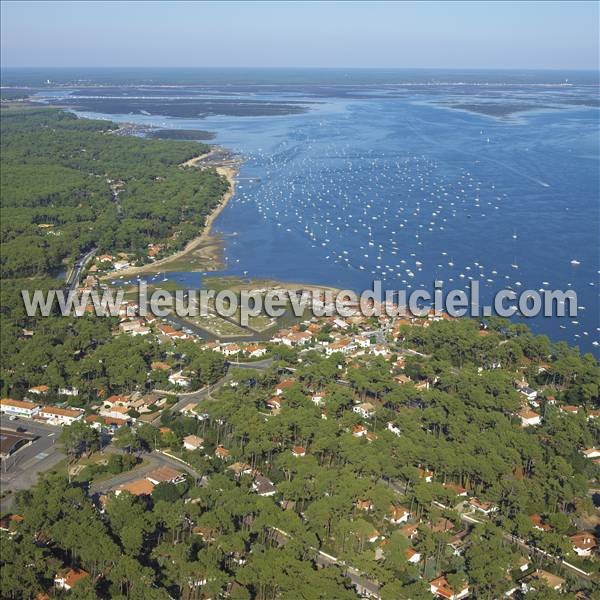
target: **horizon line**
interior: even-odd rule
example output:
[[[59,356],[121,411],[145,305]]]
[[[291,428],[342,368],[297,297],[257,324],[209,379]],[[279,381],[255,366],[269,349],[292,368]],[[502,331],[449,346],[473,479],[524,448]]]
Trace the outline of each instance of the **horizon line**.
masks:
[[[168,65],[164,66],[156,65],[151,66],[129,65],[116,66],[112,65],[62,65],[58,66],[46,65],[0,65],[0,69],[212,69],[217,70],[240,69],[257,69],[274,70],[278,69],[297,70],[307,69],[316,70],[337,70],[341,69],[350,70],[432,70],[440,71],[467,70],[475,71],[480,70],[545,71],[581,71],[600,72],[599,67],[479,67],[458,66],[450,67],[412,67],[404,66],[400,67],[366,66],[368,67],[356,66],[244,66],[186,66]]]

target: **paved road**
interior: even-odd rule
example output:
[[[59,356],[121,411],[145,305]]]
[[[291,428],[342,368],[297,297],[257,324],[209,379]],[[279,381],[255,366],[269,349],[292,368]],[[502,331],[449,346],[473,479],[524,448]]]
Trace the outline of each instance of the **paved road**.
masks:
[[[272,358],[268,358],[257,361],[251,362],[241,362],[229,361],[228,365],[235,368],[241,368],[250,369],[265,370],[271,367],[274,362]]]
[[[13,492],[30,488],[34,485],[37,480],[39,473],[49,470],[66,457],[57,441],[61,428],[23,418],[13,421],[9,420],[4,414],[0,418],[0,424],[2,428],[11,429],[22,426],[27,432],[40,436],[33,443],[21,449],[3,461],[0,466],[0,487],[3,492],[9,491]],[[0,512],[4,512],[10,509],[14,500],[14,493],[0,500]]]
[[[313,547],[311,548],[316,554],[315,562],[320,567],[326,567],[336,565],[342,567],[346,576],[347,576],[358,591],[364,591],[371,597],[376,598],[380,598],[379,590],[380,586],[377,582],[370,580],[357,569],[349,565],[343,561],[318,549]],[[272,528],[286,538],[291,539],[291,535],[285,531],[277,527]]]
[[[79,282],[81,274],[83,270],[94,255],[98,249],[94,248],[88,252],[77,260],[70,272],[67,278],[65,283],[65,287],[67,292],[72,291],[76,288]]]

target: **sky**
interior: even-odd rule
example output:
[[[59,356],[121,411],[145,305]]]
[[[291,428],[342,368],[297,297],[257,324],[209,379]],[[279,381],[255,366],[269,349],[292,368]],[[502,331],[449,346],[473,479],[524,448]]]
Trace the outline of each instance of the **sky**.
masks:
[[[599,4],[595,2],[206,2],[96,2],[21,1],[1,0],[1,63],[3,67],[39,66],[44,67],[322,67],[599,69]]]

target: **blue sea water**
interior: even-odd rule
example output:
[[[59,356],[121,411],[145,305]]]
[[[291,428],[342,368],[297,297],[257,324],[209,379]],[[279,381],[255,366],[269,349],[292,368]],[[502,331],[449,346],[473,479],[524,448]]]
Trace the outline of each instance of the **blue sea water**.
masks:
[[[482,302],[490,301],[495,290],[509,287],[515,290],[574,289],[578,295],[578,317],[521,319],[535,331],[597,353],[599,339],[600,132],[597,81],[589,74],[528,73],[448,74],[414,76],[380,73],[370,78],[364,73],[309,76],[271,75],[271,81],[236,81],[227,89],[222,80],[199,86],[188,78],[176,92],[215,98],[252,98],[268,102],[293,100],[307,103],[307,113],[260,117],[216,115],[195,119],[143,114],[109,114],[112,119],[174,128],[211,130],[217,134],[214,142],[244,156],[236,194],[213,226],[226,240],[227,273],[335,286],[362,291],[379,278],[387,289],[432,289],[433,279],[444,280],[444,289],[465,288],[471,278],[480,280]],[[198,274],[182,273],[170,275],[190,285],[198,284]],[[152,93],[152,84],[144,83],[144,97]],[[76,88],[57,92],[77,94]]]

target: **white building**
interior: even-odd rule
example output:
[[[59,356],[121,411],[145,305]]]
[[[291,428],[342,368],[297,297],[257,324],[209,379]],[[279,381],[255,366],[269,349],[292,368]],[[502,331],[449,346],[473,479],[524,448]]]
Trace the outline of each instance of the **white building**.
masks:
[[[353,407],[353,412],[354,412],[360,415],[364,418],[371,418],[375,412],[375,408],[370,402],[366,402],[357,405]]]
[[[204,440],[200,437],[195,435],[189,435],[183,438],[183,445],[186,450],[192,451],[203,448],[203,444]]]
[[[168,380],[171,384],[181,387],[189,387],[190,383],[190,379],[183,375],[180,370],[179,372],[169,375]]]
[[[38,415],[48,420],[49,423],[53,425],[70,425],[76,421],[82,420],[84,416],[84,411],[81,409],[69,409],[50,406],[43,406]]]
[[[399,437],[401,435],[401,431],[399,427],[394,423],[391,421],[387,423],[387,429],[394,434]]]
[[[521,420],[522,427],[536,426],[541,424],[541,415],[538,413],[528,408],[524,408],[517,413]]]
[[[7,398],[0,400],[0,412],[13,416],[19,416],[31,418],[39,412],[40,405],[29,401],[13,400]]]

